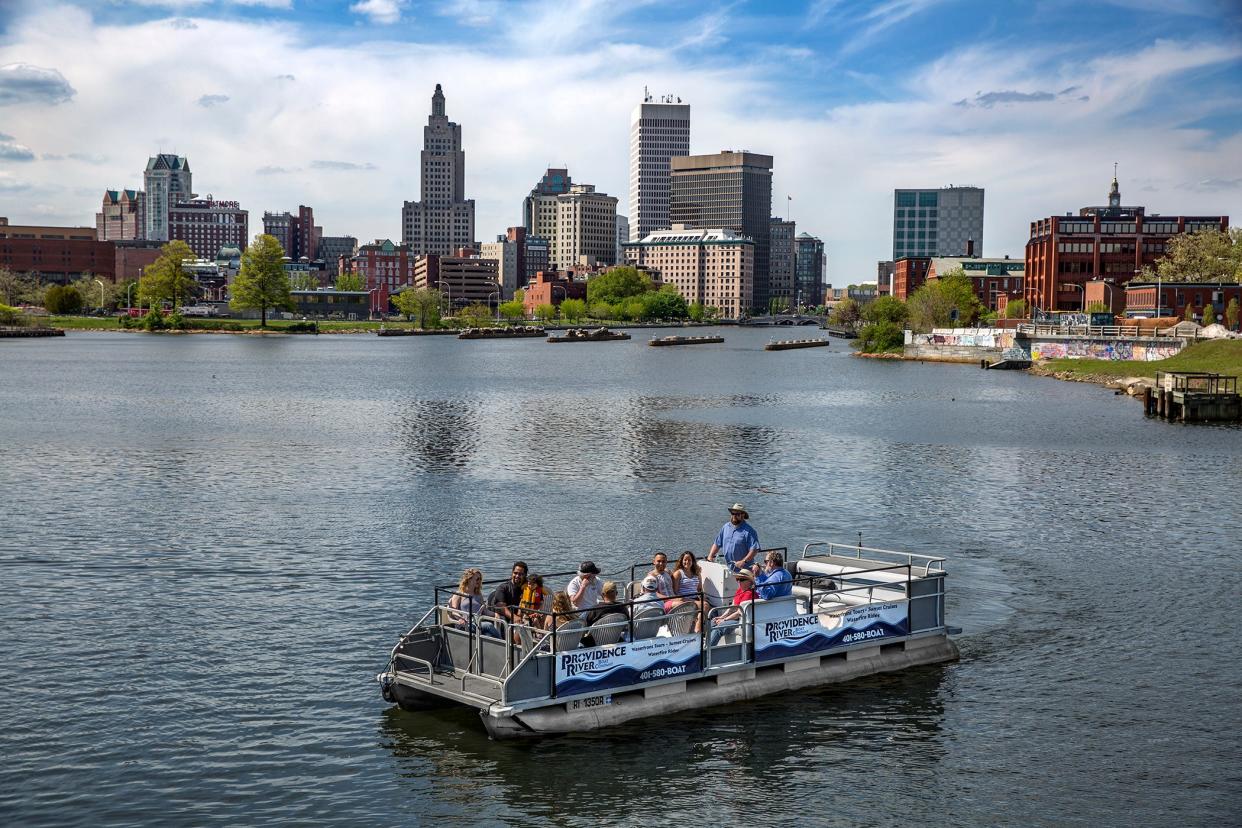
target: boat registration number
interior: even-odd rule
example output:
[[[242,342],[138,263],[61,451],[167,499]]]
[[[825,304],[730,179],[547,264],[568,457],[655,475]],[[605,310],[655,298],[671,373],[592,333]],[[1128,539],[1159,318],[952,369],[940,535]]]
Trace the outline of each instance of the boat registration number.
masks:
[[[608,705],[612,704],[612,696],[608,694],[573,700],[569,704],[569,709],[572,710],[586,709]]]

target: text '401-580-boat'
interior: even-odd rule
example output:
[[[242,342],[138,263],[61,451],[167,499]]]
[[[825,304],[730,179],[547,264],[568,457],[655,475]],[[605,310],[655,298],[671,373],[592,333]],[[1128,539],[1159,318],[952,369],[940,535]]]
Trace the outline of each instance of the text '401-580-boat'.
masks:
[[[737,577],[723,564],[700,560],[703,582],[697,596],[705,614],[695,632],[699,604],[687,600],[667,613],[661,600],[630,599],[588,627],[562,613],[530,611],[519,623],[448,607],[456,587],[437,587],[434,604],[393,648],[388,666],[378,677],[385,699],[411,710],[459,705],[477,708],[489,735],[498,738],[590,730],[644,717],[738,701],[777,692],[844,681],[866,675],[958,659],[958,652],[945,621],[945,558],[825,542],[806,544],[800,558],[786,563],[793,587],[788,595],[733,604]],[[631,565],[625,597],[637,594],[648,563]]]

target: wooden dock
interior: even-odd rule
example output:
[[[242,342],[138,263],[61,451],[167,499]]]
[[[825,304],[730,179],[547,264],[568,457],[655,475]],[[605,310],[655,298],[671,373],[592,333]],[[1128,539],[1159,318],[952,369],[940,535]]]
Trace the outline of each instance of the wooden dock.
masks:
[[[794,349],[821,347],[827,347],[831,345],[830,340],[826,339],[808,339],[806,340],[795,340],[773,341],[766,344],[764,350],[771,351],[778,351]]]
[[[1242,397],[1237,390],[1238,377],[1196,372],[1157,372],[1155,388],[1146,388],[1144,392],[1144,411],[1146,415],[1177,422],[1242,422]]]

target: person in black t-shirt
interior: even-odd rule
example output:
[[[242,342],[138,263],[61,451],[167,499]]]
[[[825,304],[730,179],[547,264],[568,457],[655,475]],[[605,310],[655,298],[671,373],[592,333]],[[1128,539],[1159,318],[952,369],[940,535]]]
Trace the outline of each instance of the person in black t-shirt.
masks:
[[[515,622],[516,614],[521,602],[523,589],[528,571],[528,565],[522,561],[518,561],[513,564],[510,579],[495,589],[488,597],[488,605],[493,608],[496,614],[509,622]]]

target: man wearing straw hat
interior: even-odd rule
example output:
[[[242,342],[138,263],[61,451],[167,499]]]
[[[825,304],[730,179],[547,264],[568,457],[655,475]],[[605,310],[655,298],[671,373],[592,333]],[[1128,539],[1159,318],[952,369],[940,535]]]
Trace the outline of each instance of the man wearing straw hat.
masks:
[[[719,553],[723,552],[725,562],[731,571],[735,572],[740,568],[748,568],[760,548],[759,540],[756,532],[748,523],[749,514],[741,503],[734,503],[729,509],[730,519],[721,529],[707,556],[708,561],[714,561]]]

